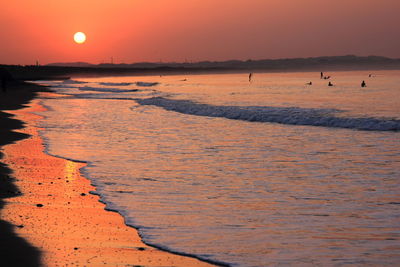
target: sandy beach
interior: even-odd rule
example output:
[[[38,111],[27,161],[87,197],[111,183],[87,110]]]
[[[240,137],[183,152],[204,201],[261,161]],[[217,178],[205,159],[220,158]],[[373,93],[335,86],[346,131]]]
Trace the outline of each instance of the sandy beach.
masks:
[[[24,126],[21,121],[13,119],[11,113],[6,113],[1,110],[13,110],[20,109],[34,97],[37,90],[41,90],[45,89],[28,84],[22,84],[19,83],[10,85],[7,92],[0,91],[0,180],[0,231],[2,234],[0,240],[0,256],[3,264],[7,266],[38,266],[40,262],[40,258],[41,252],[15,233],[16,226],[8,221],[4,220],[3,213],[3,209],[6,203],[6,199],[14,198],[21,196],[21,192],[14,183],[15,179],[11,169],[3,163],[3,146],[28,137],[28,135],[15,131],[16,129],[20,129]],[[24,254],[24,257],[19,256]]]
[[[33,113],[43,110],[37,99],[33,99],[26,108],[21,108],[36,94],[32,88],[24,88],[1,94],[1,109],[7,111],[1,113],[1,166],[1,228],[2,234],[1,243],[3,262],[7,262],[8,266],[122,266],[211,266],[209,264],[193,258],[173,254],[145,245],[142,241],[136,229],[125,225],[123,217],[115,212],[105,210],[105,205],[99,202],[99,196],[89,193],[96,190],[88,180],[81,175],[79,171],[85,164],[50,156],[44,153],[43,141],[39,135],[36,123],[41,117]],[[48,92],[40,94],[53,94]]]

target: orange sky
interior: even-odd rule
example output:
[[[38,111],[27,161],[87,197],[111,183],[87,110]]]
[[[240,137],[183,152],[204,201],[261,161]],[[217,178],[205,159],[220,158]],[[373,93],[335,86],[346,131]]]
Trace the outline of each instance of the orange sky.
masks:
[[[12,0],[0,0],[0,64],[34,64],[37,59],[42,64],[53,62],[67,62],[84,61],[94,63],[109,62],[112,56],[115,63],[187,61],[308,57],[354,54],[362,56],[377,55],[400,58],[400,36],[399,32],[400,18],[400,0]],[[73,34],[78,31],[86,32],[87,42],[81,46],[73,42]]]

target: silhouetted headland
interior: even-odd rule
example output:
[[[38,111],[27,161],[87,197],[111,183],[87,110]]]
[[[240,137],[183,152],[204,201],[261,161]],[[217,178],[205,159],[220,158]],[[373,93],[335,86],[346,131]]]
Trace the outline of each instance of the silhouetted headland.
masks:
[[[0,65],[5,68],[17,79],[25,80],[56,79],[65,79],[71,76],[86,76],[84,77],[97,76],[140,75],[167,74],[196,73],[250,72],[275,72],[298,71],[327,71],[350,70],[377,70],[400,69],[400,59],[394,59],[385,57],[375,56],[362,57],[351,55],[346,56],[319,57],[307,58],[269,59],[263,60],[252,60],[242,61],[238,60],[220,61],[207,61],[188,63],[149,63],[117,64],[105,63],[96,65],[84,62],[68,63],[54,63],[42,66]]]

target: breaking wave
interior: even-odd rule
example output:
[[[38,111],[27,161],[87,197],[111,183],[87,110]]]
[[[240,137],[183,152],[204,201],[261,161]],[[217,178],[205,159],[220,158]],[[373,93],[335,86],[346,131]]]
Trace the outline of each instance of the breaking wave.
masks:
[[[197,103],[187,100],[176,100],[159,97],[142,99],[135,99],[136,102],[142,105],[152,105],[160,107],[166,110],[187,114],[200,116],[217,117],[254,122],[264,122],[294,125],[320,126],[325,127],[347,128],[352,129],[374,131],[400,131],[400,120],[385,118],[372,118],[364,117],[360,118],[354,117],[340,117],[333,115],[340,112],[339,110],[290,107],[247,106],[217,106]]]
[[[85,87],[80,87],[79,90],[83,91],[87,91],[104,92],[120,93],[129,92],[136,92],[140,90],[138,89],[133,89],[127,90],[123,89],[111,88],[103,88],[93,87],[83,86]]]
[[[123,82],[119,83],[115,82],[101,82],[98,84],[105,86],[128,86],[133,84],[131,83]]]
[[[148,87],[155,86],[159,84],[158,82],[136,82],[135,84],[138,86],[144,87]]]
[[[87,82],[74,80],[68,79],[66,80],[65,80],[61,83],[66,84],[84,84],[89,82]]]

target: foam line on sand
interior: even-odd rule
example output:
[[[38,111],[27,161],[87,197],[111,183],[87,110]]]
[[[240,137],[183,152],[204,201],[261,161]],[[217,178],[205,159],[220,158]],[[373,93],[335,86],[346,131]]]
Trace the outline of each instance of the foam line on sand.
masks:
[[[41,117],[33,113],[45,109],[39,103],[39,99],[34,99],[27,108],[12,111],[16,119],[25,122],[25,128],[19,129],[19,133],[29,137],[3,147],[4,157],[0,160],[13,170],[14,184],[22,194],[15,197],[6,199],[4,208],[1,213],[1,219],[13,225],[16,234],[26,240],[34,247],[40,250],[42,264],[46,266],[174,266],[210,266],[210,264],[194,258],[182,256],[166,252],[147,245],[142,242],[137,230],[124,224],[124,220],[118,213],[105,210],[105,205],[99,201],[99,196],[88,192],[96,190],[88,180],[81,175],[79,170],[86,164],[50,156],[44,153],[43,141],[38,133],[37,122]]]

